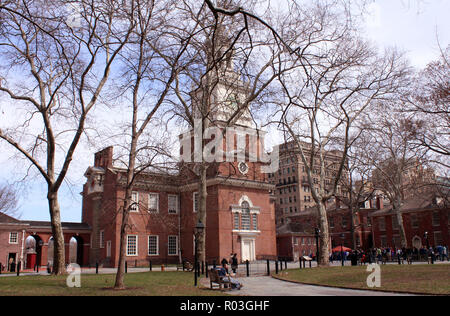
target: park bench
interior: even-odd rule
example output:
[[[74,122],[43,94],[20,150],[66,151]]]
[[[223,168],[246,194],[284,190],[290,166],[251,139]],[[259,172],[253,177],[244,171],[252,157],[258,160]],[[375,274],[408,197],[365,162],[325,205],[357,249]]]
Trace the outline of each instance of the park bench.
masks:
[[[194,266],[189,261],[183,260],[182,264],[178,264],[177,267],[177,271],[181,270],[191,272],[194,270]]]
[[[214,288],[213,283],[217,284],[219,287],[219,289],[222,289],[222,285],[225,289],[231,290],[231,283],[229,277],[225,277],[219,276],[219,271],[216,269],[211,269],[209,274],[211,290],[212,289]]]

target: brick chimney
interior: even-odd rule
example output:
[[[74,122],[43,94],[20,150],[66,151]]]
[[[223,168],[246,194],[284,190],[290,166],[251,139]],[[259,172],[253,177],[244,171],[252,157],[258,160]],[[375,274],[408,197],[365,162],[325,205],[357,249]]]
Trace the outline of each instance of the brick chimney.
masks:
[[[106,148],[101,151],[96,153],[95,156],[94,166],[97,167],[107,168],[113,166],[113,146]]]
[[[382,210],[384,207],[383,202],[383,198],[381,196],[377,196],[376,201],[376,207],[378,210]]]

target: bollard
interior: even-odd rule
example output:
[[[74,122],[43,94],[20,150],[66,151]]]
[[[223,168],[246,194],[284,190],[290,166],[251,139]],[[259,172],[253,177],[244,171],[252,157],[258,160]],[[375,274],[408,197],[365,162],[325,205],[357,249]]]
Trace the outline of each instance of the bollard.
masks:
[[[250,261],[246,260],[246,269],[247,277],[251,276],[250,275],[249,268],[249,262]]]
[[[267,260],[267,275],[270,276],[270,262],[271,261]]]
[[[275,273],[278,274],[278,261],[275,261]]]
[[[129,272],[128,271],[128,265],[126,260],[125,262],[125,273]]]
[[[283,271],[283,263],[281,259],[280,262],[280,271]]]
[[[209,271],[208,264],[206,261],[205,266],[206,274],[206,278],[209,278],[208,269]]]
[[[301,270],[302,268],[302,261],[300,257],[299,259],[299,264]]]
[[[201,263],[201,274],[204,275],[205,266],[203,260]]]
[[[0,263],[0,274],[2,274],[2,269],[3,267],[1,261]]]
[[[97,261],[96,263],[96,274],[98,274],[99,270],[99,265]]]
[[[152,270],[152,262],[150,259],[149,264],[149,269],[151,273]]]
[[[21,265],[21,261],[20,260],[17,266],[17,276],[21,275],[20,274]]]
[[[216,269],[216,260],[214,260],[213,263],[213,268]]]

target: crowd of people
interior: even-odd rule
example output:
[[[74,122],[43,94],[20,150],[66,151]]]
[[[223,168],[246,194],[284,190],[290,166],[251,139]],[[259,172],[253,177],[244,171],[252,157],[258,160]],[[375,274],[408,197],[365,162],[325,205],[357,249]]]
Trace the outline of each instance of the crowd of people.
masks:
[[[413,261],[428,261],[430,258],[433,262],[438,260],[443,261],[449,261],[448,246],[438,246],[429,248],[423,247],[419,248],[398,248],[392,247],[374,248],[367,251],[360,249],[352,251],[336,252],[330,255],[330,262],[345,260],[343,261],[351,260],[353,264],[354,262],[364,264],[393,262],[395,261],[404,260],[409,263]]]

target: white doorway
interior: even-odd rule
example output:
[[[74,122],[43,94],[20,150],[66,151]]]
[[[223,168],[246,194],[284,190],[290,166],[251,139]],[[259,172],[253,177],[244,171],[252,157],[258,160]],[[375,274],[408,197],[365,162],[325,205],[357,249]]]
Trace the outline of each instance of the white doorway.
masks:
[[[243,239],[241,242],[242,251],[242,255],[241,257],[243,262],[245,262],[247,260],[251,262],[256,260],[255,251],[255,239]]]

